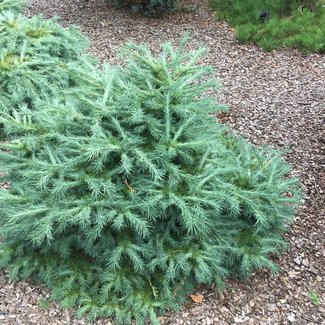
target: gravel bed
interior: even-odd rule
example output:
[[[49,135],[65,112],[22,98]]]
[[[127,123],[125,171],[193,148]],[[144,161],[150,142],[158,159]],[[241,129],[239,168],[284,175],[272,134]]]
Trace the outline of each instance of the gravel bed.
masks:
[[[128,41],[147,43],[151,49],[158,52],[160,43],[169,40],[176,45],[184,32],[189,32],[192,40],[189,47],[207,46],[207,55],[202,61],[217,68],[216,74],[223,86],[221,102],[230,105],[230,112],[219,117],[220,121],[228,125],[232,131],[244,137],[256,145],[269,145],[276,148],[286,149],[286,158],[293,166],[292,174],[301,178],[305,188],[304,202],[296,215],[294,224],[286,235],[291,245],[291,249],[277,260],[281,270],[276,276],[262,270],[254,273],[249,279],[242,281],[231,279],[227,281],[227,290],[220,292],[215,288],[197,288],[197,294],[203,294],[203,303],[194,303],[190,298],[180,311],[160,317],[163,324],[200,324],[205,325],[218,324],[283,325],[287,324],[308,325],[325,325],[325,205],[324,201],[325,183],[325,57],[317,54],[304,55],[294,50],[278,50],[267,54],[253,45],[241,45],[235,40],[233,30],[223,22],[216,22],[204,1],[186,0],[183,4],[197,9],[191,13],[178,12],[159,19],[151,19],[114,8],[102,0],[79,0],[59,1],[34,0],[26,11],[28,15],[42,14],[47,18],[60,15],[60,23],[64,25],[77,24],[91,41],[90,52],[100,58],[101,62],[115,63],[118,50]],[[84,324],[86,320],[76,320],[73,314],[60,309],[57,304],[49,301],[49,294],[46,289],[27,282],[11,283],[4,271],[0,271],[0,324]],[[108,320],[100,320],[96,324],[113,324]],[[314,300],[309,297],[308,292],[317,294]]]

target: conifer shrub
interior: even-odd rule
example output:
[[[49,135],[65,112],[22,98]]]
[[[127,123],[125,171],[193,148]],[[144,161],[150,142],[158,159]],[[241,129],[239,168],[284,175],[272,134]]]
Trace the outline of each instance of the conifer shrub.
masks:
[[[118,6],[122,6],[129,7],[135,12],[139,12],[145,15],[153,17],[159,16],[166,13],[170,12],[175,8],[177,1],[178,0],[113,0],[114,3]]]
[[[58,92],[65,91],[70,87],[75,87],[78,79],[88,70],[87,66],[92,66],[94,60],[82,53],[88,45],[86,39],[73,27],[67,29],[60,26],[53,20],[45,20],[40,16],[31,18],[27,18],[19,14],[18,15],[11,11],[2,11],[0,17],[0,111],[10,114],[15,110],[19,110],[26,105],[28,109],[34,109],[34,102],[47,96],[54,96]]]
[[[16,14],[11,11],[1,12],[0,20],[1,42],[1,48],[20,49],[26,44],[36,51],[41,51],[44,53],[67,60],[76,60],[80,55],[88,46],[88,41],[78,31],[76,27],[72,26],[68,28],[64,28],[57,24],[55,19],[44,20],[42,16],[35,16],[28,18],[20,14]]]
[[[139,325],[148,317],[155,324],[159,324],[157,316],[168,308],[175,309],[197,285],[215,283],[222,288],[224,278],[231,275],[247,276],[255,268],[277,269],[268,255],[280,253],[287,245],[281,236],[292,219],[294,205],[299,201],[298,181],[288,177],[290,168],[275,151],[267,149],[261,150],[232,135],[222,126],[216,123],[212,113],[224,110],[213,93],[219,93],[219,85],[212,77],[213,69],[196,64],[205,50],[186,52],[184,38],[177,50],[165,43],[160,57],[156,58],[144,46],[130,45],[124,50],[124,64],[95,71],[84,82],[66,92],[58,93],[56,98],[36,101],[34,110],[27,108],[16,113],[15,117],[2,113],[1,120],[8,134],[20,134],[0,146],[0,178],[11,183],[8,190],[0,189],[0,267],[7,268],[13,278],[31,278],[45,284],[51,289],[53,299],[59,300],[64,307],[78,306],[77,315],[87,314],[90,320],[106,316],[113,317],[117,323],[126,324],[134,318]]]
[[[24,7],[25,3],[25,1],[19,0],[0,0],[0,14],[5,11],[11,11],[17,13],[22,11]]]
[[[236,36],[239,41],[244,43],[249,42],[253,42],[257,44],[267,51],[271,51],[280,47],[287,47],[300,49],[303,52],[312,52],[325,53],[325,0],[308,0],[304,1],[300,0],[291,1],[275,0],[249,0],[245,1],[239,0],[210,0],[211,7],[215,10],[217,18],[225,20],[236,27]],[[264,11],[265,17],[261,16]]]

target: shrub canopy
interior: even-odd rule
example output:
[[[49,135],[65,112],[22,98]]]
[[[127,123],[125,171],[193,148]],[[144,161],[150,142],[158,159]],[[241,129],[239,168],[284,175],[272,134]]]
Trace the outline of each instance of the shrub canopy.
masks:
[[[82,74],[71,68],[62,76],[50,63],[44,66],[49,86],[53,81],[51,93],[15,110],[14,114],[6,109],[1,114],[1,120],[9,137],[5,143],[1,143],[0,160],[1,180],[10,182],[10,189],[0,189],[0,266],[8,269],[13,277],[31,277],[48,285],[55,299],[59,299],[64,307],[79,306],[78,315],[88,313],[91,320],[104,316],[113,316],[118,323],[127,324],[133,317],[140,324],[148,317],[157,324],[157,315],[166,309],[177,307],[196,284],[216,282],[221,287],[224,277],[231,275],[247,276],[254,268],[267,267],[275,271],[275,266],[269,258],[269,253],[278,253],[286,246],[281,236],[287,224],[292,221],[293,207],[299,198],[297,181],[287,177],[290,168],[275,151],[258,149],[228,133],[224,127],[216,123],[212,114],[225,109],[215,101],[220,87],[213,77],[213,69],[196,64],[204,50],[186,52],[184,39],[176,50],[168,43],[163,46],[161,56],[156,59],[145,46],[129,45],[125,51],[123,64],[98,70],[90,57],[85,57],[84,66],[89,68]],[[43,54],[60,61],[62,52],[68,66],[83,49],[83,40],[79,39],[80,45],[66,52],[68,45],[57,44],[57,50],[50,51],[46,45]],[[7,74],[7,70],[0,70],[0,75],[7,83],[8,91],[13,91],[15,79],[21,70]],[[35,44],[31,42],[30,49],[42,55],[42,42]],[[67,87],[65,78],[72,77],[75,83]],[[31,78],[38,76],[37,69],[31,69]],[[39,21],[39,26],[48,26],[53,23]],[[21,50],[20,43],[16,42],[17,51]],[[64,31],[62,37],[69,43]]]

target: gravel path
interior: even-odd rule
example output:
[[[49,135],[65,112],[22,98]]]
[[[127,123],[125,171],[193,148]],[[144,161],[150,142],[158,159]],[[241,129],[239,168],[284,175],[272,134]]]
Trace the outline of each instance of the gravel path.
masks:
[[[198,288],[196,293],[204,296],[203,303],[199,304],[189,301],[180,311],[161,318],[164,324],[252,324],[270,324],[325,325],[325,205],[324,201],[325,183],[325,57],[315,54],[306,56],[294,51],[281,50],[266,53],[252,45],[240,45],[234,40],[233,30],[223,22],[216,22],[203,1],[186,0],[186,4],[194,7],[198,4],[198,9],[192,13],[177,13],[158,19],[145,18],[123,10],[114,9],[103,0],[79,0],[59,1],[34,0],[26,12],[30,15],[41,13],[46,17],[59,16],[62,25],[78,24],[91,41],[90,52],[98,56],[102,62],[114,63],[119,49],[128,41],[147,43],[151,49],[158,52],[160,43],[170,39],[176,45],[184,32],[189,32],[192,40],[189,46],[196,48],[203,45],[208,49],[204,62],[218,68],[217,76],[224,86],[221,101],[230,105],[231,112],[220,117],[221,121],[229,125],[232,130],[258,145],[266,144],[288,150],[287,157],[294,167],[293,174],[301,177],[306,189],[305,201],[297,213],[295,223],[287,235],[291,245],[290,251],[279,258],[280,272],[275,276],[263,271],[256,272],[247,281],[228,280],[228,290],[222,293],[212,288]],[[77,320],[67,312],[59,309],[57,305],[48,301],[49,293],[45,289],[26,282],[11,283],[4,272],[0,273],[0,324],[85,324],[84,320]],[[113,324],[106,320],[100,320],[97,324]],[[309,298],[312,292],[315,299]]]

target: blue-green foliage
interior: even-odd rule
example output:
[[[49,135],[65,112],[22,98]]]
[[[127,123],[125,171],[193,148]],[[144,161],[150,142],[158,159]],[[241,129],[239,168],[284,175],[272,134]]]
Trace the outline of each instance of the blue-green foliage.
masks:
[[[224,277],[231,275],[248,276],[252,269],[265,267],[276,270],[268,255],[279,253],[286,246],[281,234],[292,220],[293,206],[299,199],[297,181],[287,177],[290,168],[277,153],[267,150],[262,151],[229,134],[225,128],[216,123],[212,113],[225,109],[216,102],[219,85],[213,78],[213,68],[199,66],[196,61],[204,54],[203,50],[186,52],[184,39],[176,50],[168,43],[163,46],[161,56],[156,58],[143,46],[129,45],[124,52],[123,65],[97,70],[90,59],[85,60],[87,68],[83,74],[74,69],[67,70],[68,79],[73,75],[74,83],[62,91],[56,86],[58,81],[63,89],[68,84],[50,64],[46,74],[48,85],[53,85],[51,96],[41,96],[13,112],[3,111],[0,118],[10,139],[0,145],[0,181],[10,181],[10,189],[0,191],[0,266],[8,269],[13,278],[31,277],[48,285],[55,299],[59,299],[64,307],[80,306],[78,315],[89,314],[89,319],[112,315],[117,323],[126,324],[133,318],[141,325],[146,317],[158,324],[157,316],[167,308],[176,308],[197,284],[208,284],[215,282],[222,287]],[[10,78],[14,78],[21,70],[13,70],[10,76],[3,68],[0,75],[7,83],[8,90],[13,92]],[[84,50],[81,44],[73,53],[65,56],[66,64],[70,64]],[[61,60],[60,44],[49,56]],[[41,56],[42,45],[31,43]],[[17,51],[22,51],[25,45],[16,41]],[[43,91],[48,94],[47,84]],[[46,21],[39,26],[48,26]]]
[[[9,11],[17,13],[22,11],[24,7],[25,3],[25,1],[19,0],[0,0],[0,13],[4,12],[5,11]]]
[[[75,74],[81,74],[88,69],[86,62],[91,61],[86,55],[80,55],[87,46],[87,40],[77,32],[76,28],[72,27],[68,29],[63,28],[57,24],[52,20],[45,20],[41,17],[35,17],[28,19],[21,15],[17,15],[11,11],[5,11],[0,14],[0,111],[11,113],[20,107],[25,106],[29,108],[35,107],[33,103],[39,99],[48,96],[52,96],[59,91],[65,91],[67,88],[75,86],[76,82]]]

